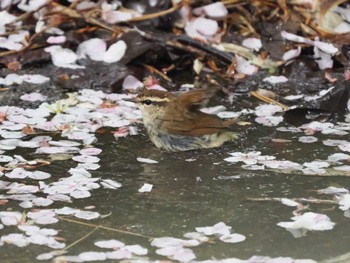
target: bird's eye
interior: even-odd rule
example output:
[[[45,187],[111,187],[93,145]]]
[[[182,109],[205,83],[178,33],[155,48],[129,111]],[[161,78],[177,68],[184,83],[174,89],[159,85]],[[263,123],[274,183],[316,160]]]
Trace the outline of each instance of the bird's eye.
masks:
[[[146,100],[145,100],[142,102],[146,105],[151,105],[152,103],[152,101],[148,99]]]

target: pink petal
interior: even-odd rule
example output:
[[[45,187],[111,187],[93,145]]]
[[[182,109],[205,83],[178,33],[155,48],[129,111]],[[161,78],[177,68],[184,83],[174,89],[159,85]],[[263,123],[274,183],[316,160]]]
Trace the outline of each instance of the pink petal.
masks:
[[[283,57],[281,58],[286,61],[290,60],[299,56],[301,52],[301,47],[296,48],[298,49],[292,49],[284,53]]]
[[[93,38],[83,42],[78,46],[77,51],[77,56],[80,58],[84,58],[88,57],[92,60],[98,61],[102,61],[107,48],[107,45],[105,41],[101,39],[97,38]]]
[[[262,80],[273,84],[280,83],[284,83],[288,81],[288,80],[289,79],[284,76],[269,76],[271,77],[267,77]]]
[[[247,238],[245,236],[240,234],[234,233],[232,234],[224,235],[220,236],[220,240],[226,243],[238,243],[243,241]]]
[[[95,219],[100,217],[100,214],[98,212],[86,211],[79,211],[75,213],[74,216],[81,219],[90,220]]]
[[[262,45],[262,43],[260,39],[254,38],[248,38],[243,40],[242,45],[248,48],[253,50],[258,51],[261,49]]]
[[[138,189],[138,192],[150,192],[152,190],[153,186],[152,184],[145,183],[142,187]]]
[[[105,53],[103,57],[103,61],[107,63],[113,63],[117,62],[123,58],[125,54],[127,49],[127,45],[126,44],[123,40],[119,40],[119,41],[111,45]]]
[[[212,36],[217,33],[219,29],[217,21],[209,19],[203,18],[204,17],[199,17],[195,19],[193,23],[194,23],[194,27],[197,32],[204,36]]]
[[[65,42],[66,41],[66,37],[64,36],[51,36],[47,39],[47,43],[52,44],[61,44]]]
[[[247,75],[251,75],[257,72],[259,68],[253,65],[247,60],[237,55],[235,55],[237,66],[236,68],[237,72],[242,73]]]
[[[20,96],[21,100],[28,101],[44,101],[48,98],[45,96],[44,96],[41,94],[37,92],[32,92],[34,93],[30,93]]]
[[[143,87],[143,83],[140,81],[135,77],[131,75],[128,75],[124,80],[122,85],[123,89],[128,90],[135,90]]]
[[[82,155],[99,155],[102,151],[101,149],[93,147],[89,147],[89,148],[82,149],[79,153]]]
[[[95,245],[101,248],[105,248],[114,249],[114,250],[118,248],[124,247],[126,245],[122,242],[114,239],[110,240],[107,240],[95,242]]]

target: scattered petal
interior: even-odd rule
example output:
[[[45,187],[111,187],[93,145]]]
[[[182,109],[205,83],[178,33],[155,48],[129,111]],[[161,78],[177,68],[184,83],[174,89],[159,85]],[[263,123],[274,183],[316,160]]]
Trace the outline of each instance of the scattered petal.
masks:
[[[19,247],[24,247],[30,244],[30,243],[27,239],[25,235],[21,234],[17,234],[13,233],[14,234],[10,234],[1,236],[0,240],[5,243],[10,244],[12,244]]]
[[[227,243],[236,243],[243,242],[246,238],[245,236],[240,234],[235,233],[231,233],[233,234],[222,235],[219,239],[224,242]]]
[[[126,245],[122,242],[114,239],[110,240],[107,240],[95,242],[95,245],[101,248],[107,248],[117,250],[115,249],[123,247]]]
[[[349,190],[345,189],[346,188],[341,188],[330,186],[324,189],[317,190],[317,193],[322,194],[331,194],[335,195],[340,194],[345,194],[349,193]]]
[[[80,155],[78,156],[74,156],[71,158],[75,161],[83,163],[96,163],[100,161],[100,158],[96,157],[97,156],[85,155]]]
[[[306,212],[306,213],[292,217],[293,222],[281,222],[277,224],[278,226],[291,230],[300,230],[305,229],[303,230],[319,231],[332,230],[335,224],[335,223],[331,222],[330,218],[326,215],[312,212]],[[294,236],[297,237],[304,235],[306,233],[299,233],[298,232],[299,236]],[[297,234],[297,231],[293,233]]]
[[[349,210],[350,208],[350,194],[345,194],[340,197],[338,203],[339,201],[339,208],[344,211]]]
[[[283,112],[283,110],[280,106],[269,104],[263,104],[265,105],[261,105],[255,108],[255,114],[258,116],[270,116],[274,115],[274,114],[279,112]]]
[[[148,251],[149,250],[139,245],[128,245],[123,248],[124,249],[132,253],[132,254],[139,255],[137,256],[147,255]]]
[[[6,173],[5,176],[9,178],[16,179],[22,179],[27,177],[32,174],[31,173],[31,172],[24,170],[26,169],[20,168],[17,168],[13,169],[10,173]]]
[[[67,48],[62,48],[61,46],[55,45],[47,48],[45,48],[45,51],[50,53],[51,55],[52,61],[55,66],[59,67],[75,69],[84,68],[84,66],[77,65],[76,63],[78,56],[71,50]]]
[[[287,61],[293,59],[297,57],[301,54],[301,47],[296,48],[298,49],[293,49],[289,50],[286,52],[284,54],[282,58],[283,60]]]
[[[222,2],[217,2],[210,4],[197,8],[193,10],[193,13],[197,15],[200,15],[202,12],[209,17],[216,19],[220,18],[224,18],[228,13],[228,11],[225,6]]]
[[[318,141],[318,139],[316,137],[312,136],[302,136],[300,137],[299,137],[298,141],[302,143],[313,143]]]
[[[110,179],[106,179],[101,181],[101,185],[105,188],[110,189],[116,189],[121,187],[122,185],[122,184],[114,180]]]
[[[103,61],[107,63],[112,63],[117,62],[123,58],[126,52],[127,46],[125,42],[121,40],[119,40],[119,41],[111,45],[108,50],[104,53],[103,57]]]
[[[101,149],[93,147],[89,147],[89,148],[82,149],[79,153],[82,155],[99,155],[102,151]]]
[[[34,92],[33,93],[29,93],[21,96],[20,98],[25,101],[32,101],[30,102],[37,101],[44,101],[48,98],[40,93]]]
[[[62,44],[62,43],[66,42],[66,36],[51,36],[47,39],[47,43],[52,44]]]
[[[284,83],[288,81],[288,80],[289,79],[284,76],[270,76],[265,78],[262,80],[270,83],[272,84],[283,83]]]
[[[132,75],[128,75],[124,80],[122,86],[124,90],[136,90],[143,87],[144,86],[142,82],[137,79],[137,78]]]
[[[79,44],[78,48],[77,49],[77,54],[78,58],[84,58],[88,57],[92,60],[98,61],[102,61],[104,57],[107,47],[107,45],[105,41],[101,39],[97,38],[92,38],[90,39],[85,41]]]
[[[144,184],[140,189],[139,187],[138,192],[150,192],[152,190],[153,186],[152,184],[144,183]]]
[[[33,172],[28,175],[29,178],[37,180],[44,180],[51,177],[52,176],[48,173],[40,171],[35,171]]]
[[[74,216],[81,219],[90,220],[95,219],[100,217],[100,214],[98,212],[86,211],[79,211],[75,213]]]
[[[80,254],[79,253],[79,258],[85,261],[103,261],[107,259],[107,256],[105,252],[96,252],[90,251],[92,252],[84,252]]]
[[[137,157],[137,161],[143,163],[154,164],[158,163],[158,161],[147,158],[139,157]]]
[[[350,172],[350,165],[341,165],[343,166],[338,166],[332,168],[335,170],[345,172]]]
[[[195,227],[196,231],[202,233],[206,235],[212,235],[216,234],[221,235],[229,235],[230,233],[231,227],[226,225],[225,223],[221,222],[219,222],[213,226],[203,227]]]
[[[253,65],[247,60],[242,57],[235,55],[236,61],[236,65],[237,63],[236,69],[238,73],[242,73],[247,75],[251,75],[257,72],[258,71],[258,67]]]
[[[308,168],[326,168],[330,166],[331,165],[327,162],[323,161],[314,161],[312,162],[305,162],[303,165]]]
[[[265,126],[269,126],[269,127],[273,126],[277,126],[279,124],[283,121],[283,117],[281,116],[260,116],[255,119],[256,122]]]
[[[288,198],[281,198],[281,203],[287,206],[295,207],[300,205],[301,204]]]
[[[327,161],[330,162],[335,163],[340,161],[349,160],[350,160],[350,156],[349,154],[341,153],[334,153],[329,156],[328,157]]]
[[[262,48],[262,43],[260,39],[254,38],[248,38],[243,40],[242,45],[257,52]]]

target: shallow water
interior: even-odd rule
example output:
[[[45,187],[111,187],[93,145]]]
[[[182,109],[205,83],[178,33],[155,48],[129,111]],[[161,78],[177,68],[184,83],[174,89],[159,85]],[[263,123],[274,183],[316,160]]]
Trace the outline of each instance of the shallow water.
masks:
[[[293,208],[274,201],[259,202],[246,200],[250,198],[267,197],[311,197],[328,198],[318,196],[315,191],[332,185],[348,188],[350,179],[343,176],[324,177],[285,173],[273,171],[251,171],[242,169],[239,164],[233,164],[223,161],[231,151],[246,151],[257,149],[281,159],[302,162],[325,158],[334,152],[334,148],[324,146],[320,143],[309,145],[298,143],[291,134],[271,133],[271,127],[247,132],[247,141],[229,143],[219,149],[204,150],[176,153],[170,153],[159,150],[150,143],[147,136],[142,134],[117,140],[108,134],[99,135],[96,146],[104,150],[101,154],[101,168],[92,172],[93,177],[100,177],[104,179],[113,179],[121,183],[122,187],[116,190],[102,189],[93,190],[91,198],[75,199],[68,206],[79,208],[94,206],[94,210],[107,217],[89,221],[77,220],[110,228],[130,231],[144,236],[135,236],[103,229],[98,229],[92,234],[68,249],[68,255],[77,255],[82,252],[91,251],[105,251],[94,246],[94,242],[101,240],[117,239],[127,244],[138,244],[149,249],[148,258],[152,260],[165,258],[154,253],[156,249],[150,245],[150,237],[168,236],[182,238],[185,233],[194,231],[196,227],[209,226],[222,222],[232,227],[232,231],[245,235],[247,240],[237,244],[224,243],[214,238],[211,242],[192,248],[198,260],[212,259],[237,258],[246,259],[256,255],[279,257],[307,258],[317,260],[327,259],[349,252],[350,231],[349,220],[336,205],[310,204],[311,211],[327,214],[336,225],[333,230],[307,233],[305,237],[295,238],[287,231],[275,224],[282,221],[291,221]],[[54,250],[36,245],[19,248],[9,245],[0,246],[1,262],[36,262],[35,257],[39,254]],[[91,231],[93,227],[61,220],[57,224],[50,226],[61,230],[59,234],[68,246]],[[72,161],[58,161],[45,168],[58,177],[67,173]],[[291,143],[278,144],[269,142],[272,137],[276,138],[289,137],[293,139]],[[138,189],[145,183],[153,184],[152,192],[139,193]],[[136,157],[150,158],[159,162],[157,164],[139,163]],[[17,202],[13,201],[5,209],[18,210]],[[63,207],[61,203],[56,203],[49,208]]]

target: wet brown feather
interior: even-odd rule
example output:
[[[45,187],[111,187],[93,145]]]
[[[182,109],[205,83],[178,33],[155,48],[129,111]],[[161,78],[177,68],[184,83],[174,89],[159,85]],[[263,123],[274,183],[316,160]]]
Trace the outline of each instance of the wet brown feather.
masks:
[[[177,97],[174,97],[174,100],[169,107],[165,116],[169,116],[166,120],[164,117],[160,128],[172,134],[192,136],[198,136],[212,134],[226,130],[236,122],[235,120],[226,120],[224,121],[217,116],[204,113],[199,110],[204,107],[205,107],[214,93],[212,90],[196,90],[182,94]]]

